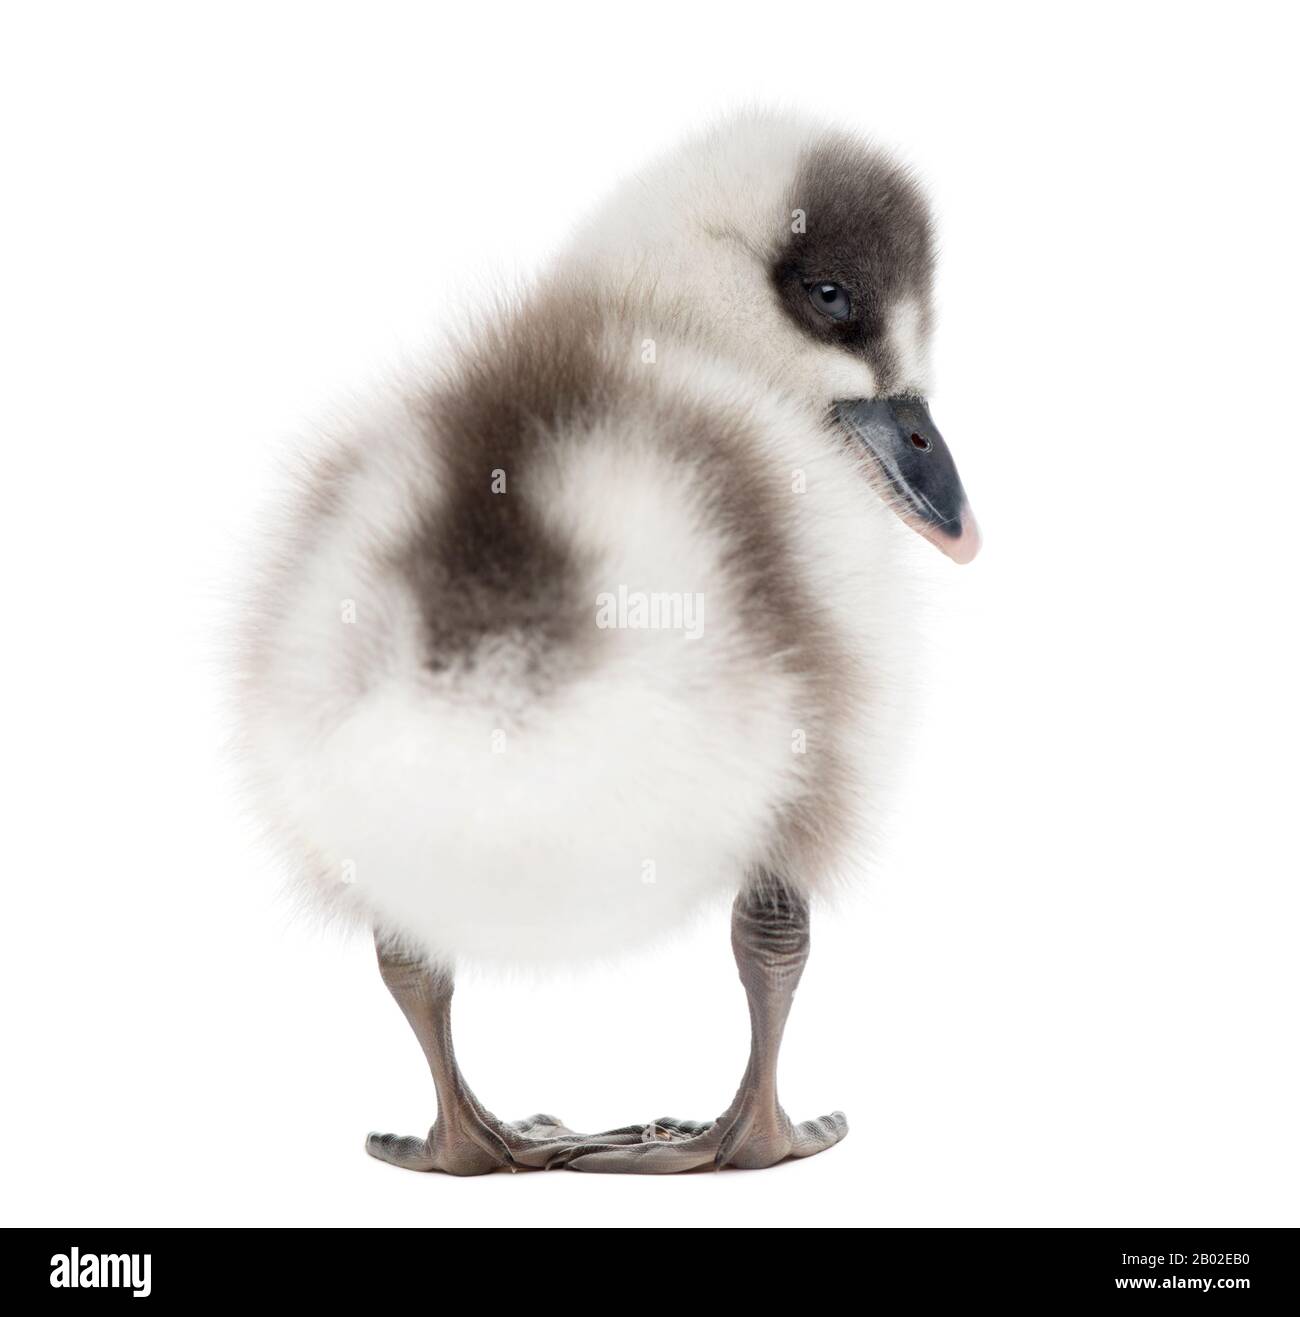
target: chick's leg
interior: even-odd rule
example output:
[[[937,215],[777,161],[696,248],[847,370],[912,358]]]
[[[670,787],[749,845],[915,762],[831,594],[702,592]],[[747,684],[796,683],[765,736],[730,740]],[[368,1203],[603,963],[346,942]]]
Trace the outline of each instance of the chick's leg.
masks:
[[[555,1118],[541,1113],[516,1122],[501,1122],[481,1105],[459,1071],[453,1046],[450,1013],[454,985],[450,973],[410,957],[376,937],[380,974],[415,1033],[430,1067],[437,1098],[437,1118],[425,1138],[371,1133],[365,1146],[369,1155],[403,1168],[420,1171],[438,1170],[457,1175],[483,1174],[504,1167],[545,1167],[562,1154],[595,1140],[601,1145],[639,1141],[644,1131],[640,1125],[588,1137],[576,1135]]]
[[[847,1121],[841,1112],[795,1125],[778,1103],[776,1080],[777,1060],[784,1027],[809,951],[809,915],[807,903],[796,891],[765,874],[736,898],[732,920],[732,945],[749,1006],[751,1025],[751,1055],[742,1083],[729,1108],[715,1121],[707,1124],[664,1118],[646,1127],[639,1144],[574,1150],[557,1158],[574,1170],[611,1172],[670,1173],[707,1167],[765,1168],[789,1157],[805,1157],[831,1147],[847,1134]]]

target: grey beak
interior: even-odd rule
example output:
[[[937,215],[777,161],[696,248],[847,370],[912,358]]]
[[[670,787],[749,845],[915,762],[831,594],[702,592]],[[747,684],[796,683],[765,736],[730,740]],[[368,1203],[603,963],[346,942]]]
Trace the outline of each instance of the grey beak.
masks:
[[[899,510],[902,519],[960,564],[971,561],[980,548],[980,535],[950,451],[930,416],[926,400],[912,397],[841,401],[834,404],[835,416],[871,453],[880,471],[901,503]]]

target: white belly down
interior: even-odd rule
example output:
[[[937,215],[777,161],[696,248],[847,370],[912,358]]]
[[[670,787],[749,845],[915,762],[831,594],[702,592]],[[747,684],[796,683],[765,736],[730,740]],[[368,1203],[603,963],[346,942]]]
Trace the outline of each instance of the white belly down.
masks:
[[[777,683],[768,689],[699,691],[691,704],[628,686],[608,671],[558,690],[522,718],[506,718],[490,701],[453,703],[438,692],[393,681],[373,688],[325,739],[299,756],[289,808],[321,862],[314,882],[339,889],[320,893],[440,957],[509,964],[597,957],[652,939],[682,924],[704,901],[739,887],[748,867],[761,860],[790,781],[782,768],[790,756],[790,720]]]

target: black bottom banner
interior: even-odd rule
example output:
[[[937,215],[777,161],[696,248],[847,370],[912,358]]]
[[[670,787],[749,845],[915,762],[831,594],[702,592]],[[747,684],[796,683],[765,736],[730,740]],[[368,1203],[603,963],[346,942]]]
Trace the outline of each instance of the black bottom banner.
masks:
[[[353,1230],[167,1229],[41,1229],[5,1231],[5,1293],[10,1311],[23,1312],[32,1302],[84,1310],[120,1300],[179,1309],[198,1304],[284,1299],[376,1302],[390,1298],[421,1299],[432,1306],[483,1289],[490,1303],[518,1284],[543,1302],[559,1301],[570,1284],[590,1285],[593,1272],[610,1271],[612,1284],[635,1286],[643,1303],[660,1285],[669,1297],[708,1294],[705,1257],[718,1264],[727,1251],[721,1242],[695,1246],[685,1267],[679,1246],[638,1241],[623,1248],[519,1242],[492,1251],[496,1258],[485,1275],[482,1257],[468,1257],[432,1232]],[[842,1254],[823,1242],[806,1248],[796,1240],[762,1248],[756,1268],[754,1245],[742,1245],[717,1279],[730,1302],[752,1287],[772,1297],[799,1296],[805,1301],[830,1286],[864,1301],[900,1290],[919,1300],[1012,1301],[1021,1296],[1039,1305],[1058,1298],[1088,1300],[1109,1296],[1139,1307],[1150,1292],[1209,1295],[1216,1304],[1240,1296],[1296,1299],[1298,1275],[1295,1229],[907,1229],[860,1231],[861,1239]],[[819,1275],[817,1261],[834,1264]]]

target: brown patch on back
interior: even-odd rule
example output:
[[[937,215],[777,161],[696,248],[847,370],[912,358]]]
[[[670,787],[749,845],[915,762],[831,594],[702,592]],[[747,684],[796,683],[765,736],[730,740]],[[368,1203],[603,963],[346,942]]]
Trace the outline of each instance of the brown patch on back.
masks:
[[[536,657],[558,648],[571,649],[590,622],[590,611],[578,596],[582,575],[572,547],[549,532],[532,497],[536,460],[556,435],[589,422],[609,388],[609,363],[603,361],[597,343],[602,320],[595,303],[543,293],[489,329],[464,351],[450,382],[434,389],[426,405],[430,434],[444,478],[439,505],[428,510],[396,565],[408,579],[421,607],[431,670],[439,670],[468,657],[491,636],[517,640],[524,652]],[[494,486],[503,476],[504,491]]]

